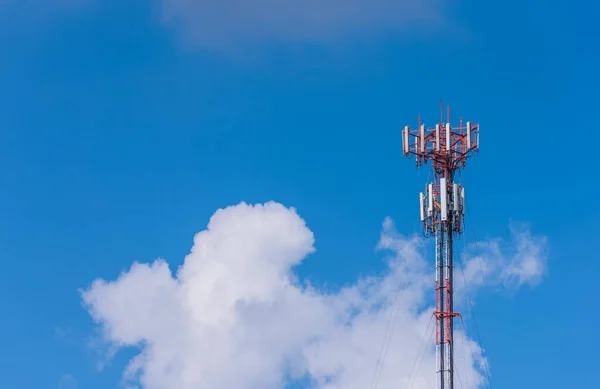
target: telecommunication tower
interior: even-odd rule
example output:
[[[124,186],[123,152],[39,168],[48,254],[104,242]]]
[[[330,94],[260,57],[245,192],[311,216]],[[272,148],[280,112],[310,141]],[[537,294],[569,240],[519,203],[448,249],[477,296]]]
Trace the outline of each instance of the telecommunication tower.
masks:
[[[443,123],[443,114],[440,115],[440,122],[432,128],[423,125],[420,118],[416,130],[406,125],[402,132],[403,156],[415,155],[417,168],[430,162],[434,172],[434,181],[426,185],[425,192],[419,193],[420,211],[420,219],[423,224],[423,232],[426,237],[435,236],[436,254],[436,278],[435,285],[436,307],[434,314],[436,319],[436,363],[437,389],[454,389],[454,379],[453,318],[461,315],[453,310],[453,236],[462,234],[464,223],[464,206],[465,192],[463,187],[455,182],[455,173],[464,167],[467,159],[479,150],[479,125],[468,121],[464,124],[461,117],[458,128],[450,125],[450,112],[448,107],[447,123]]]

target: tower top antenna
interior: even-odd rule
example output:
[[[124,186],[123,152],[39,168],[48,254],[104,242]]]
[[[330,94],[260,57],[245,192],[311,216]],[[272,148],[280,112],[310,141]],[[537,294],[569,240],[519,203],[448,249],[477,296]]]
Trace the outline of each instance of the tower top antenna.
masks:
[[[448,105],[447,123],[443,123],[443,106],[440,100],[440,122],[433,127],[428,127],[422,123],[420,117],[417,129],[411,129],[408,125],[404,127],[402,134],[403,152],[404,156],[415,155],[417,168],[431,161],[435,171],[452,171],[464,167],[467,159],[479,150],[479,124],[468,121],[464,123],[461,117],[458,126],[452,127],[450,121],[450,109]]]

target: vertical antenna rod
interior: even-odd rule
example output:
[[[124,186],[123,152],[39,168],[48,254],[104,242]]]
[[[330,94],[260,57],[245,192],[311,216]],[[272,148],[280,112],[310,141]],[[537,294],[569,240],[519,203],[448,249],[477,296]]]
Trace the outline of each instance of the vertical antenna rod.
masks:
[[[461,314],[454,312],[453,301],[453,236],[462,234],[464,225],[464,188],[455,182],[455,172],[463,168],[468,158],[479,150],[479,125],[468,120],[464,128],[461,120],[460,127],[450,127],[450,109],[448,105],[448,123],[441,122],[432,128],[426,127],[419,118],[418,129],[412,129],[406,125],[402,133],[403,153],[405,157],[415,155],[417,168],[430,162],[434,171],[434,182],[427,184],[425,191],[419,194],[420,218],[423,225],[423,232],[426,237],[435,236],[436,256],[436,278],[435,285],[436,307],[434,314],[436,318],[436,361],[437,389],[454,389],[453,319]]]

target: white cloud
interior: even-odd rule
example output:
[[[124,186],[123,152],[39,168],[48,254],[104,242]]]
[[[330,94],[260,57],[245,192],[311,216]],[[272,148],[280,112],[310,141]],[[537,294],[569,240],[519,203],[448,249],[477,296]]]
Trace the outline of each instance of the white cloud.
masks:
[[[284,388],[290,381],[309,378],[315,389],[370,389],[384,336],[391,333],[379,382],[378,389],[405,387],[421,344],[431,346],[432,314],[430,291],[433,280],[432,270],[423,256],[424,241],[417,237],[407,238],[398,234],[389,218],[384,222],[379,248],[389,252],[387,272],[379,276],[365,278],[334,293],[324,293],[310,286],[301,286],[291,270],[313,251],[314,236],[293,209],[272,202],[262,205],[241,204],[217,211],[210,220],[207,229],[197,234],[191,252],[174,276],[165,261],[159,259],[152,264],[135,264],[115,281],[96,280],[82,295],[86,307],[102,328],[106,342],[119,347],[136,346],[141,351],[128,365],[124,376],[128,383],[147,389],[247,389]],[[483,380],[479,367],[483,361],[479,346],[459,332],[456,345],[457,370],[464,389],[475,389]],[[435,359],[432,347],[422,349],[420,369],[411,375],[415,389],[435,387],[433,368]],[[532,255],[536,253],[532,246],[518,244],[516,248]]]
[[[500,284],[509,288],[517,288],[524,285],[537,286],[541,281],[547,270],[548,245],[547,238],[542,236],[532,236],[526,225],[512,222],[510,227],[511,237],[511,242],[506,242],[501,239],[494,239],[484,242],[472,243],[465,254],[464,265],[464,275],[469,285]]]
[[[429,30],[440,27],[444,21],[442,17],[446,4],[440,0],[255,0],[248,1],[230,0],[213,1],[206,0],[159,0],[163,22],[180,30],[186,38],[198,45],[213,48],[240,46],[260,40],[278,41],[323,42],[378,32],[391,32],[412,28],[427,22]]]

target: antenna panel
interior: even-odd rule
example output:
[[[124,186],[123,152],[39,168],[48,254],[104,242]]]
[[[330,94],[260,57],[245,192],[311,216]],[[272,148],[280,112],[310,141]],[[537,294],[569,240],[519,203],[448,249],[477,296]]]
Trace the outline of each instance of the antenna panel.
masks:
[[[441,220],[446,222],[447,218],[447,197],[446,182],[446,178],[444,177],[440,179],[440,192],[441,214]]]
[[[439,152],[440,150],[440,125],[438,124],[436,124],[436,142],[435,146],[436,152]]]
[[[416,136],[415,139],[414,149],[416,154],[415,153],[415,157],[417,168],[419,165],[419,155],[417,153],[419,149],[419,138],[420,137]]]
[[[420,194],[419,192],[420,208],[420,220],[423,222],[425,219],[425,195],[421,192]]]
[[[409,152],[409,126],[405,126],[405,127],[402,134],[403,152],[405,156],[407,156]]]
[[[452,191],[453,195],[453,199],[452,210],[455,211],[459,211],[459,188],[458,184],[454,183],[453,184],[453,189]]]
[[[462,209],[461,216],[464,217],[465,207],[465,191],[464,187],[461,187],[461,191],[460,195],[461,199],[461,207]]]
[[[421,125],[420,132],[420,147],[421,153],[424,153],[425,151],[425,125]]]
[[[433,214],[433,184],[430,184],[429,183],[427,192],[428,196],[428,206],[427,213],[430,218]]]
[[[447,123],[446,126],[446,150],[448,154],[450,153],[451,141],[451,136],[450,123]]]
[[[467,151],[471,149],[471,123],[469,120],[467,123]]]

